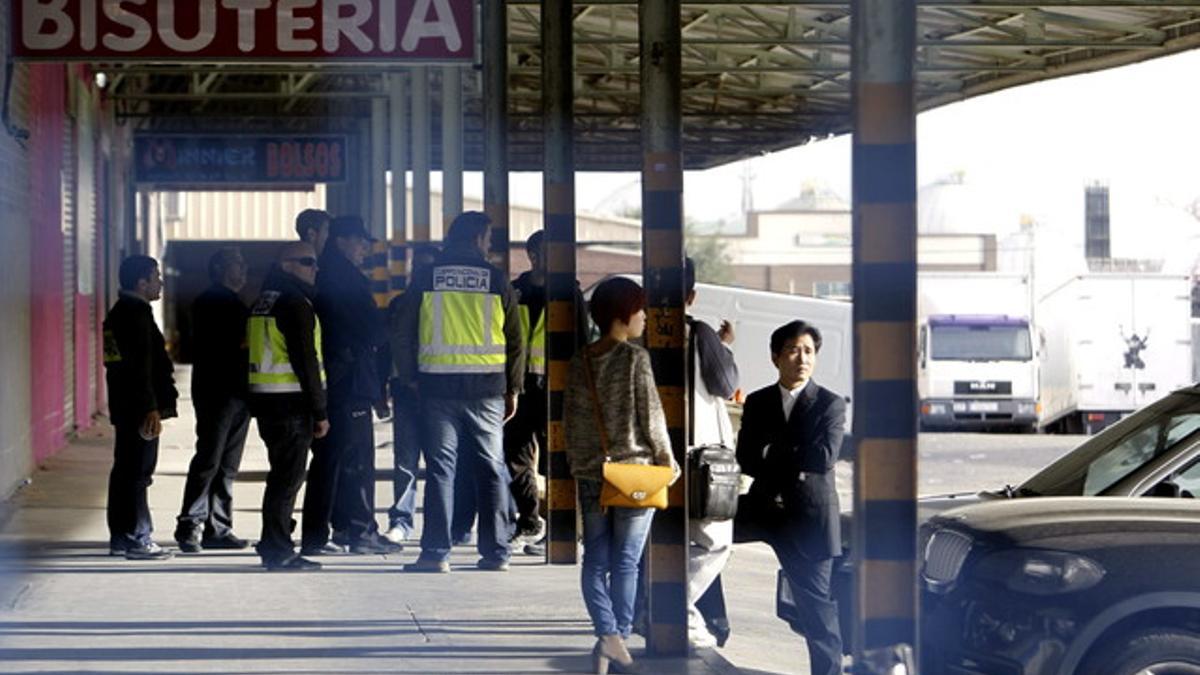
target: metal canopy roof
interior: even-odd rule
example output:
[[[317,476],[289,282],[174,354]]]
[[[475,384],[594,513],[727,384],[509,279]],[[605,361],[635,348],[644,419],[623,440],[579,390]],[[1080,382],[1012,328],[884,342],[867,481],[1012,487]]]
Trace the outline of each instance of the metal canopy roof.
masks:
[[[850,131],[850,3],[809,0],[762,0],[748,4],[706,0],[688,0],[682,9],[684,158],[689,170],[709,167]],[[1200,0],[1066,0],[1025,3],[1002,0],[918,0],[918,99],[920,110],[1017,85],[1137,62],[1200,46]],[[119,115],[140,119],[140,129],[171,130],[357,131],[369,114],[369,98],[384,94],[383,67],[306,64],[265,66],[121,64],[108,68]],[[629,0],[600,0],[576,3],[574,29],[576,60],[576,162],[578,170],[639,170],[640,163],[637,3]],[[511,170],[541,170],[541,78],[539,1],[508,0]],[[466,167],[473,171],[482,167],[482,122],[478,72],[466,78]],[[432,140],[434,168],[440,163],[439,85],[434,67]]]

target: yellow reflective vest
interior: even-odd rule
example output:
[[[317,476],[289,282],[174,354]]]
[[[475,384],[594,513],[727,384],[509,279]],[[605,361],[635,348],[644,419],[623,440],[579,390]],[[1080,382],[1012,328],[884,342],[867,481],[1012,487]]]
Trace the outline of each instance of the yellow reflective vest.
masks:
[[[270,313],[281,293],[276,291],[266,291],[255,305],[248,321],[247,334],[250,354],[249,389],[250,393],[302,393],[301,383],[291,364],[285,337],[277,327],[276,318]],[[321,380],[324,385],[325,377],[322,359],[322,343],[320,323],[314,316],[314,342]]]
[[[528,346],[526,369],[529,374],[544,375],[546,371],[545,332],[545,321],[548,307],[544,307],[536,324],[531,328],[530,311],[528,305],[521,304],[519,308],[522,332]]]
[[[440,265],[434,268],[432,288],[422,294],[419,318],[418,372],[426,374],[504,374],[506,365],[506,340],[504,332],[505,315],[501,295],[492,291],[491,270],[483,266],[461,265]]]

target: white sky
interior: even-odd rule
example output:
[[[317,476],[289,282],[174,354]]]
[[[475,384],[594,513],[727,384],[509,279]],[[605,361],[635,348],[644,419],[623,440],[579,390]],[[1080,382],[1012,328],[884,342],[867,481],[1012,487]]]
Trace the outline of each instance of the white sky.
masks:
[[[1200,49],[1135,65],[1014,88],[925,112],[918,117],[918,181],[923,185],[960,170],[970,185],[1011,198],[1015,207],[1048,227],[1082,231],[1083,186],[1097,180],[1111,185],[1114,247],[1123,231],[1137,227],[1143,208],[1164,201],[1182,205],[1200,196]],[[850,138],[844,136],[752,159],[754,206],[766,210],[798,195],[803,184],[825,185],[848,200],[850,193]],[[741,206],[743,161],[711,170],[685,173],[685,212],[700,221],[736,214]],[[639,190],[637,173],[579,173],[575,184],[579,210],[604,210],[617,192],[636,200]],[[523,173],[510,177],[511,203],[538,205],[541,200],[541,174]],[[466,176],[466,193],[482,194],[481,174]]]

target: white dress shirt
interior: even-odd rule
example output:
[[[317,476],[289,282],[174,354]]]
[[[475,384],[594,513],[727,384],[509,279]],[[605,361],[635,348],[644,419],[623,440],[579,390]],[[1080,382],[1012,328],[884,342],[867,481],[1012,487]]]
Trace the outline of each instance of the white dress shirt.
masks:
[[[804,383],[794,389],[788,389],[781,384],[777,385],[781,393],[782,404],[785,420],[790,418],[790,415],[799,397],[809,382],[807,379]]]

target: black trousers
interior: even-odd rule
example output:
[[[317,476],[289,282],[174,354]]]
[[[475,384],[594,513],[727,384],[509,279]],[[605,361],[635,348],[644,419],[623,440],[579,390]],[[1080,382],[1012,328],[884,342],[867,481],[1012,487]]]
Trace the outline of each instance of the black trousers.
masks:
[[[131,422],[115,422],[114,460],[109,479],[106,514],[110,535],[110,544],[115,547],[124,548],[142,546],[151,542],[152,520],[147,498],[147,494],[157,462],[159,443],[158,439],[144,440],[140,435],[141,421]]]
[[[375,488],[374,477],[374,431],[370,404],[363,403],[330,408],[330,434],[314,446],[314,457],[309,469],[302,519],[302,546],[318,547],[329,541],[332,528],[345,535],[348,543],[374,535],[378,530],[374,515]]]
[[[306,457],[313,441],[313,420],[309,414],[295,414],[279,417],[259,416],[257,420],[260,435],[267,447],[269,466],[262,506],[262,532],[256,548],[263,561],[272,562],[285,560],[294,554],[291,532],[293,525],[292,517],[298,492],[304,481]]]
[[[772,537],[768,540],[789,580],[808,648],[812,675],[836,675],[841,673],[842,642],[840,633],[837,604],[831,593],[833,558],[812,558],[804,553],[793,538],[781,534]]]
[[[181,541],[193,539],[202,533],[204,539],[220,538],[232,533],[232,489],[241,463],[250,417],[246,400],[235,397],[209,399],[196,399],[194,404],[196,416],[196,449],[188,471],[180,514],[177,519],[175,539]]]
[[[539,461],[539,448],[543,455],[547,450],[546,428],[547,416],[547,402],[545,390],[527,379],[525,392],[519,399],[516,414],[504,427],[504,455],[511,477],[510,488],[518,514],[518,527],[531,526],[536,522],[538,511],[538,494],[537,477]]]

